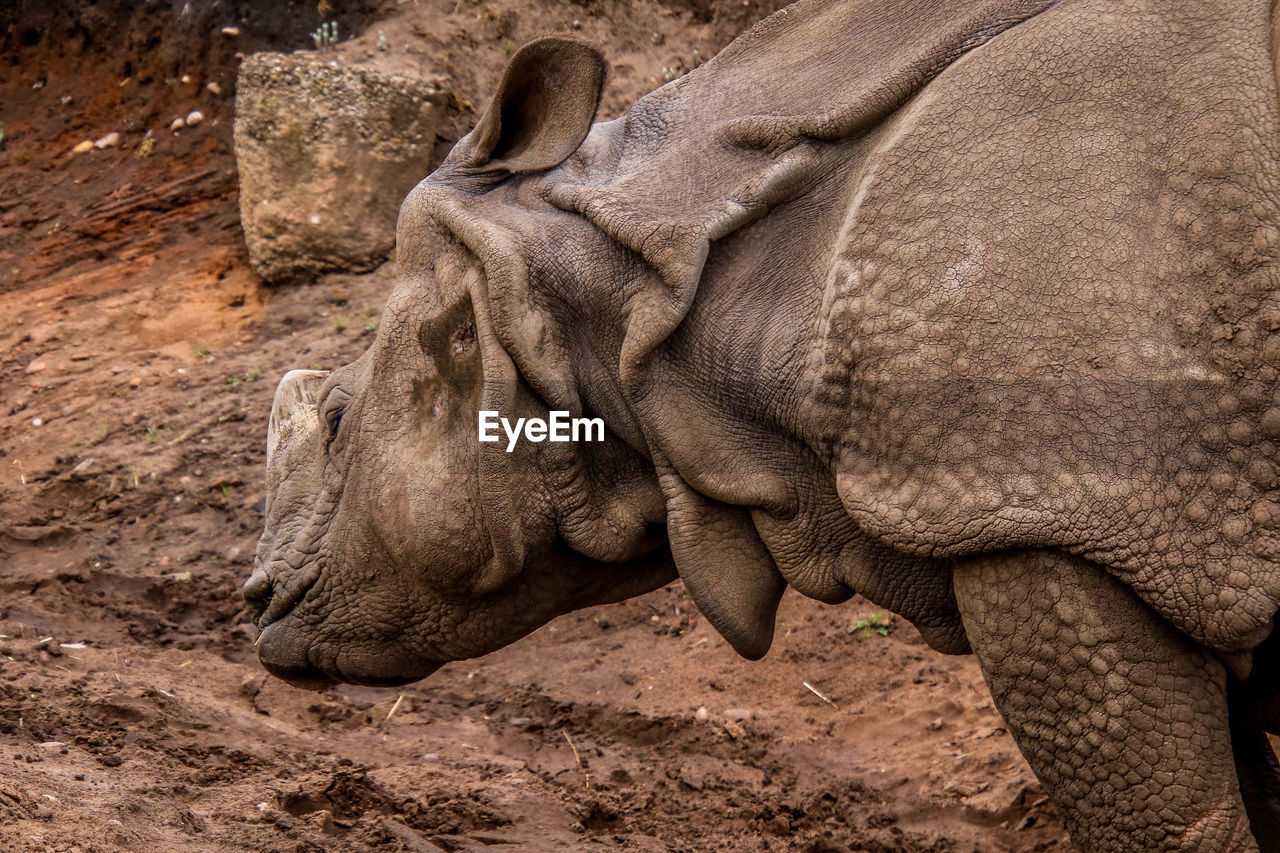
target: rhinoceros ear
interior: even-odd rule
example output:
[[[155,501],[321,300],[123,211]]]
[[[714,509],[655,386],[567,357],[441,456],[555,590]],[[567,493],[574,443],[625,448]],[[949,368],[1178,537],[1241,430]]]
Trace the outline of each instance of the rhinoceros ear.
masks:
[[[692,489],[670,468],[660,474],[660,481],[667,498],[667,525],[670,547],[680,577],[700,611],[740,655],[751,660],[762,658],[772,644],[777,607],[786,584],[767,549],[757,533],[747,509],[719,503]]]
[[[605,77],[605,61],[598,51],[582,43],[565,38],[549,37],[529,42],[513,56],[505,70],[494,99],[472,133],[472,147],[466,161],[469,168],[485,171],[530,172],[556,167],[576,150],[589,131],[597,110]]]

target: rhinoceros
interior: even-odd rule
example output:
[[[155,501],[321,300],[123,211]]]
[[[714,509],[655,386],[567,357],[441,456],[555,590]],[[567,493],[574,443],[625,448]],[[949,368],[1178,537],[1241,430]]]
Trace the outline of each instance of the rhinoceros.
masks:
[[[404,201],[398,223],[399,280],[369,351],[334,372],[292,371],[280,383],[270,418],[267,524],[244,595],[256,609],[260,661],[295,684],[398,684],[425,677],[445,662],[486,654],[572,609],[628,598],[680,578],[706,619],[746,658],[766,653],[783,588],[833,604],[858,593],[911,621],[938,652],[976,654],[998,707],[1081,851],[1280,851],[1280,769],[1266,736],[1280,724],[1273,628],[1280,588],[1280,118],[1270,0],[803,0],[760,23],[705,65],[643,97],[620,119],[595,123],[606,63],[589,45],[552,36],[517,51],[479,124]],[[601,423],[574,440],[554,440],[557,423]],[[484,434],[503,418],[512,440]]]

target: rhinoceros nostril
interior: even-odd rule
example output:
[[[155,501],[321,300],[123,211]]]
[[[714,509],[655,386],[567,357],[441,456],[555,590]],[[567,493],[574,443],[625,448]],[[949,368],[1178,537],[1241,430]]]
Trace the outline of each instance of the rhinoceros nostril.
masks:
[[[249,579],[244,584],[241,591],[243,599],[252,606],[258,616],[266,608],[272,595],[272,584],[266,572],[261,568],[255,568]]]

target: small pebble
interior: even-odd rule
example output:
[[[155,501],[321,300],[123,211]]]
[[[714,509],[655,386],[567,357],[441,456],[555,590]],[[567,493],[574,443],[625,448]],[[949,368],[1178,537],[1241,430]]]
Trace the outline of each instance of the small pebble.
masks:
[[[40,427],[44,424],[44,420],[39,417],[35,417],[31,422],[32,427]]]
[[[705,707],[699,707],[695,713],[695,719],[699,721],[706,721],[709,717],[709,713]]]
[[[193,127],[199,124],[204,120],[204,116],[202,112],[198,110],[193,110],[186,116],[185,120],[187,127]]]
[[[429,763],[434,763],[440,761],[440,755],[433,753],[427,753],[422,756],[422,761]]]
[[[210,92],[215,95],[222,95],[222,90],[220,86],[217,82],[211,81],[206,85],[206,89]]]
[[[34,374],[44,371],[47,367],[47,362],[37,359],[29,363],[29,364],[25,369],[26,374]]]
[[[95,141],[94,146],[99,149],[113,148],[118,145],[121,135],[117,132],[112,132]]]
[[[240,35],[240,30],[238,27],[230,26],[221,29],[222,34],[229,37],[235,37]]]
[[[73,149],[73,153],[84,153],[94,149],[94,142],[91,140],[85,140],[78,144]]]
[[[179,117],[174,119],[170,124],[169,129],[173,131],[176,131],[185,127],[185,122],[183,118]]]
[[[128,381],[128,385],[135,388],[140,386],[143,381],[141,377],[134,377]]]
[[[723,715],[726,719],[740,721],[749,720],[753,718],[753,713],[747,709],[739,708],[732,708],[724,711]]]

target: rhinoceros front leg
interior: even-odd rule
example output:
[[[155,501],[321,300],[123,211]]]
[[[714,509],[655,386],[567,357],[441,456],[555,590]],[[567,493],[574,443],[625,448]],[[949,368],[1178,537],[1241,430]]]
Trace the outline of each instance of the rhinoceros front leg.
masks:
[[[997,705],[1027,760],[1045,787],[1078,848],[1089,853],[1168,851],[1255,853],[1259,847],[1251,835],[1233,761],[1224,667],[1213,655],[1195,646],[1160,618],[1131,591],[1092,562],[1052,552],[1020,552],[969,559],[956,567],[954,586],[966,630]]]

